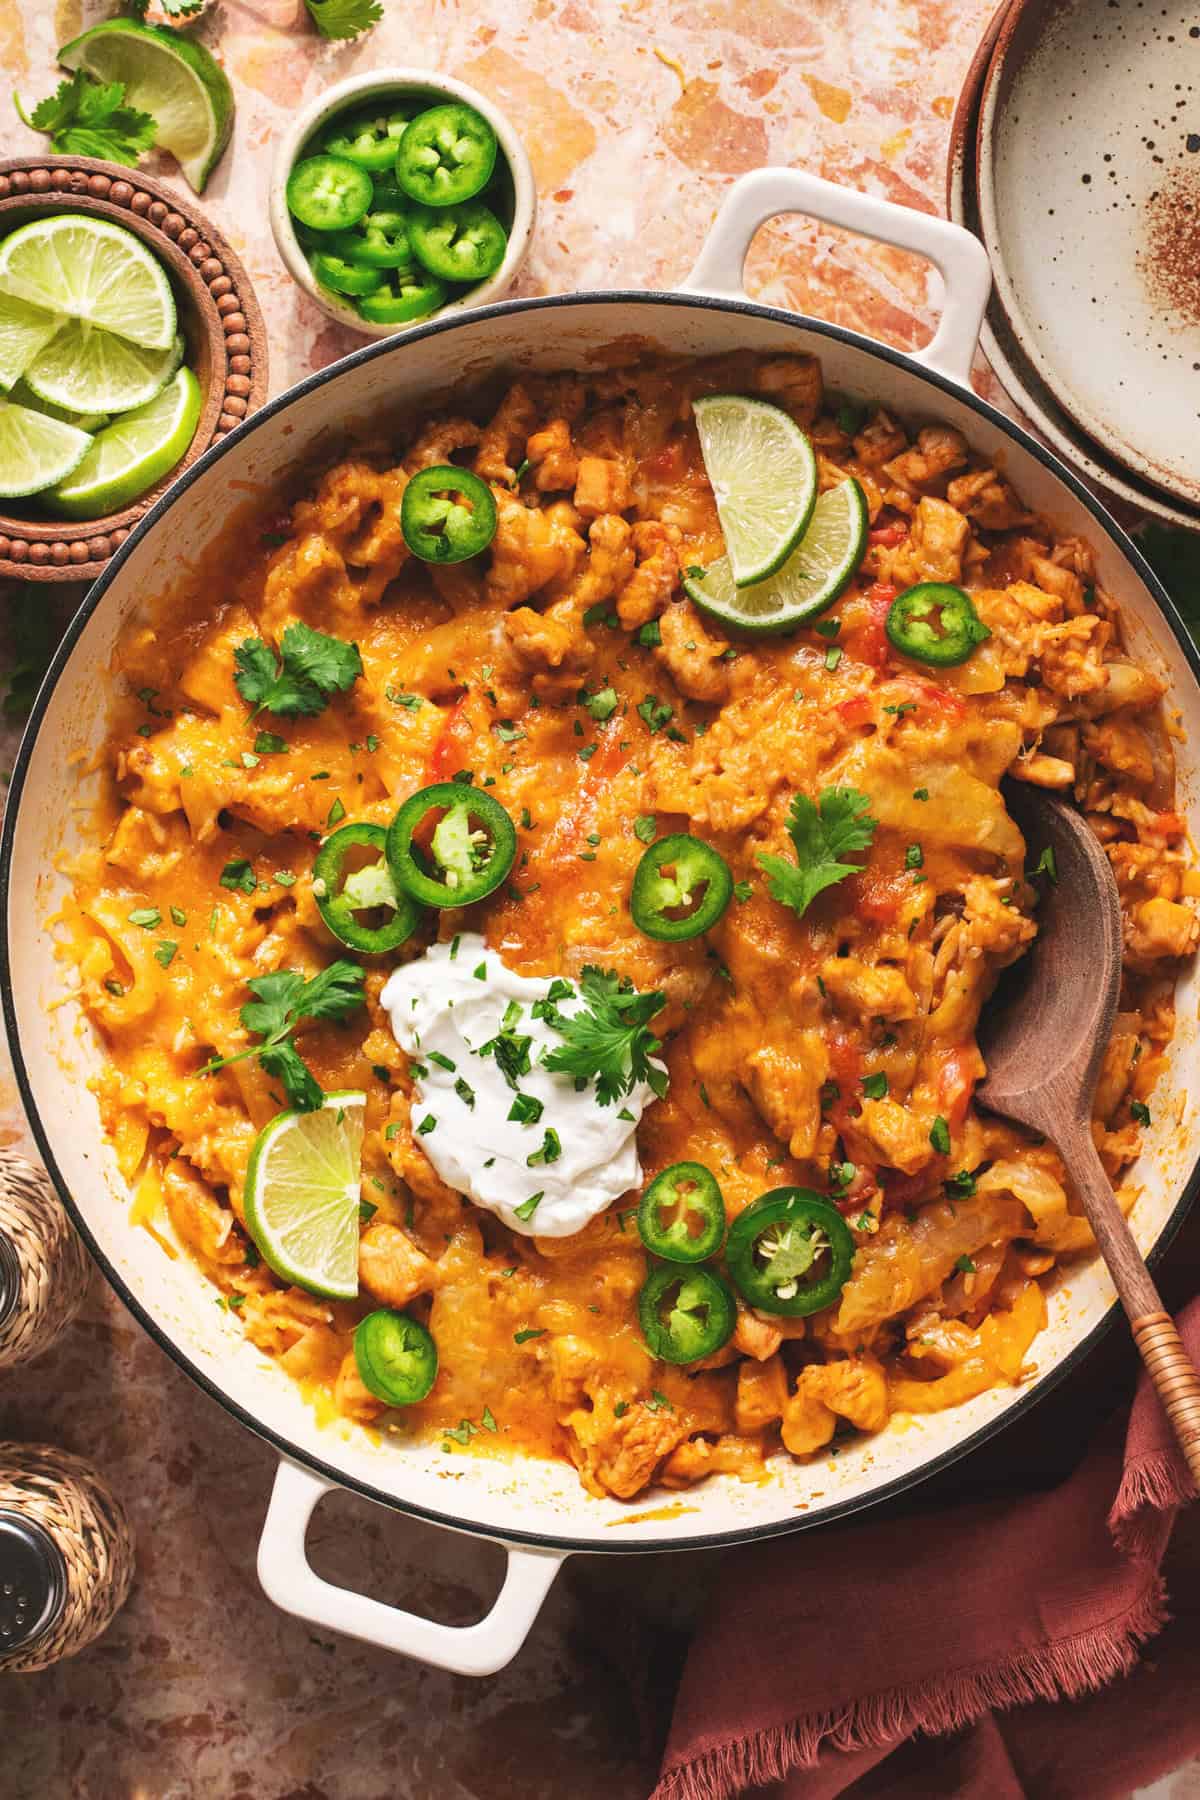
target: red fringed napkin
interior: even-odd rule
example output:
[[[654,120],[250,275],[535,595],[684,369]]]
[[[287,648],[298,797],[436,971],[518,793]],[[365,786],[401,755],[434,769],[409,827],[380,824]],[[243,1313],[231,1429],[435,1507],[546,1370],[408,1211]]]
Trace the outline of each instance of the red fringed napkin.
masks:
[[[1193,1494],[1157,1399],[1143,1374],[1128,1419],[1111,1421],[1070,1476],[1046,1491],[956,1505],[951,1510],[883,1516],[736,1551],[722,1565],[710,1608],[690,1650],[655,1800],[723,1800],[770,1782],[779,1800],[829,1800],[836,1795],[986,1797],[1121,1794],[1200,1750],[1200,1711],[1195,1702],[1196,1655],[1166,1694],[1161,1676],[1142,1681],[1145,1703],[1162,1716],[1141,1731],[1130,1681],[1118,1700],[992,1717],[992,1710],[1082,1696],[1134,1668],[1140,1647],[1168,1618],[1160,1568],[1178,1505]],[[1179,1317],[1180,1330],[1194,1358],[1200,1351],[1200,1298]],[[1025,1785],[1033,1764],[1041,1769],[1036,1786]]]

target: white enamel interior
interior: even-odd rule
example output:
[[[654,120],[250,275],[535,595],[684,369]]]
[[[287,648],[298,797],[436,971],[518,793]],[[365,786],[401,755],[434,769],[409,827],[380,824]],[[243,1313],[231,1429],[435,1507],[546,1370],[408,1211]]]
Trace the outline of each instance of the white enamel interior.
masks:
[[[235,1319],[213,1306],[211,1289],[185,1255],[171,1261],[151,1236],[127,1223],[128,1195],[102,1137],[87,1080],[99,1051],[75,1004],[63,1002],[68,981],[46,924],[63,881],[55,865],[88,825],[92,763],[105,731],[109,660],[118,628],[144,602],[168,588],[221,531],[233,496],[280,480],[320,442],[401,407],[406,411],[502,366],[542,370],[584,368],[612,347],[702,355],[736,350],[818,353],[830,386],[875,399],[909,421],[941,418],[959,427],[978,451],[995,457],[1027,501],[1097,548],[1101,581],[1121,598],[1135,655],[1166,672],[1187,730],[1179,747],[1181,800],[1200,836],[1196,748],[1200,741],[1200,692],[1168,624],[1119,547],[1071,489],[998,423],[860,341],[841,342],[802,322],[713,302],[624,297],[507,306],[366,354],[248,423],[155,510],[153,525],[120,563],[71,649],[18,771],[7,909],[15,1048],[25,1063],[36,1128],[104,1260],[185,1363],[300,1459],[308,1459],[388,1500],[494,1536],[614,1551],[795,1526],[871,1497],[922,1469],[1005,1416],[1030,1389],[993,1391],[952,1412],[894,1422],[879,1437],[851,1440],[839,1455],[801,1464],[779,1455],[762,1486],[719,1477],[681,1496],[658,1492],[633,1504],[589,1497],[569,1467],[526,1460],[510,1462],[373,1439],[349,1424],[319,1428],[295,1385],[245,1339]],[[1197,998],[1191,974],[1180,993],[1180,1028],[1155,1110],[1149,1147],[1130,1178],[1143,1189],[1132,1217],[1139,1244],[1149,1250],[1180,1199],[1193,1157]],[[1112,1305],[1113,1289],[1103,1266],[1093,1261],[1075,1267],[1051,1296],[1051,1324],[1034,1347],[1037,1384],[1079,1345]]]

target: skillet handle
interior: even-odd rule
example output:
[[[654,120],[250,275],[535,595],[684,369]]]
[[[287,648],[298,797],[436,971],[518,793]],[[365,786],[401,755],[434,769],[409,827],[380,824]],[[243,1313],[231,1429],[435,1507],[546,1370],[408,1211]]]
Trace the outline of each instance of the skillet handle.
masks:
[[[312,1569],[306,1557],[305,1538],[311,1515],[318,1501],[336,1486],[299,1465],[281,1457],[259,1545],[258,1576],[266,1595],[280,1608],[311,1623],[458,1674],[483,1677],[501,1671],[519,1651],[566,1556],[561,1553],[507,1545],[508,1567],[499,1595],[487,1616],[469,1627],[448,1627],[323,1580]]]
[[[909,358],[969,389],[972,362],[989,295],[991,279],[987,255],[981,243],[969,232],[951,222],[829,182],[801,170],[778,167],[754,171],[737,180],[725,199],[683,290],[743,299],[742,276],[750,243],[762,223],[777,215],[796,212],[918,254],[932,262],[943,277],[945,292],[942,313],[933,341]]]

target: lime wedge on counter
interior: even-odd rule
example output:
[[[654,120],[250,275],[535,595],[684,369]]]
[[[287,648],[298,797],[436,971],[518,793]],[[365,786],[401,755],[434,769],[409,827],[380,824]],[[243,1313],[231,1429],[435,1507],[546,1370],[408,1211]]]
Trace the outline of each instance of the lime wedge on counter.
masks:
[[[852,476],[818,498],[807,530],[783,567],[766,581],[748,587],[735,586],[728,557],[722,557],[698,574],[686,576],[683,585],[690,598],[704,611],[749,633],[765,634],[788,630],[823,611],[840,595],[864,554],[869,520],[865,495]]]
[[[42,309],[12,295],[0,293],[0,389],[10,389],[31,361],[50,340],[63,322],[60,314]]]
[[[732,577],[738,588],[763,581],[781,568],[804,533],[816,501],[818,476],[815,456],[809,440],[786,412],[770,403],[742,395],[726,394],[698,398],[693,407],[706,469],[714,494]]]
[[[167,385],[149,403],[120,416],[90,439],[87,453],[64,479],[60,478],[46,499],[56,512],[68,518],[90,519],[118,510],[151,488],[179,462],[191,443],[201,413],[202,397],[196,377],[189,368],[180,368]]]
[[[322,1106],[313,1112],[287,1111],[276,1116],[259,1135],[249,1160],[243,1198],[246,1223],[265,1261],[280,1278],[326,1298],[353,1298],[358,1292],[359,1209],[365,1096],[362,1092],[327,1093]]]
[[[17,497],[37,493],[68,477],[81,463],[93,441],[89,435],[76,427],[6,401],[0,401],[0,497]]]
[[[125,412],[145,404],[164,386],[183,360],[183,341],[177,336],[166,350],[145,349],[116,334],[72,318],[27,367],[23,380],[39,399],[77,413]]]
[[[233,92],[222,68],[202,45],[176,31],[120,18],[98,24],[58,50],[58,62],[71,71],[83,69],[102,82],[121,82],[125,85],[124,105],[151,114],[156,122],[155,143],[173,154],[193,191],[201,192],[232,131],[234,104]]]
[[[13,404],[22,406],[76,427],[80,430],[92,434],[109,422],[108,415],[102,412],[80,413],[56,405],[37,396],[27,385],[24,380],[17,380],[7,397]]]
[[[176,308],[164,268],[132,232],[103,219],[64,213],[31,221],[0,240],[0,292],[114,332],[146,348],[166,350],[176,333]]]

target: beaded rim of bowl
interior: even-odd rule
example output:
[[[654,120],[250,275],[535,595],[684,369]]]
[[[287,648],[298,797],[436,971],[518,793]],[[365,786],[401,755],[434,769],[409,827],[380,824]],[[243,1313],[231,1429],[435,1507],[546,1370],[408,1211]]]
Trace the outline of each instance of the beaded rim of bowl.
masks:
[[[188,451],[166,478],[121,511],[91,521],[44,521],[7,514],[0,502],[0,578],[51,581],[94,579],[160,493],[189,465],[263,403],[267,390],[267,344],[262,315],[248,275],[233,249],[197,208],[158,181],[122,166],[87,157],[48,156],[0,160],[0,233],[11,213],[60,209],[109,218],[136,232],[188,293],[204,338],[209,380],[201,417]]]

